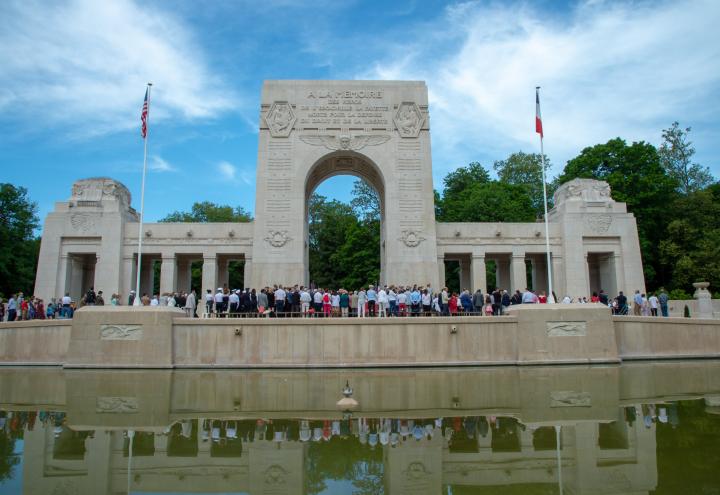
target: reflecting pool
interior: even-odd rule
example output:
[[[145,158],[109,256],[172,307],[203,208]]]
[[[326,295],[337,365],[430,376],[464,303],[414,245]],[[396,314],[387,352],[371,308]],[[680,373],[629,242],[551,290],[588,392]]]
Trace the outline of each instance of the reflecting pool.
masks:
[[[285,371],[186,370],[164,371],[104,371],[14,368],[0,369],[0,494],[149,494],[153,493],[346,494],[720,494],[720,361],[638,363],[619,366],[516,367],[448,369]],[[337,406],[347,382],[357,407]]]

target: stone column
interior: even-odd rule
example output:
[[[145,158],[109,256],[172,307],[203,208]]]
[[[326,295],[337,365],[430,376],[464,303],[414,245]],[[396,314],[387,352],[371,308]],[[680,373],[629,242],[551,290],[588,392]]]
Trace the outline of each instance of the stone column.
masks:
[[[251,286],[252,276],[252,256],[245,254],[244,273],[244,288],[254,288]],[[255,289],[260,289],[260,287],[256,287]]]
[[[438,270],[439,276],[439,287],[436,289],[439,293],[446,285],[445,260],[444,253],[443,255],[438,254],[437,259]]]
[[[563,272],[564,274],[563,256],[551,253],[552,271],[553,289],[558,299],[556,302],[560,302],[565,295],[566,291]]]
[[[512,261],[511,269],[512,273],[512,287],[508,287],[508,292],[512,293],[516,290],[523,291],[527,286],[527,279],[525,259],[525,254],[512,254]]]
[[[532,265],[533,289],[536,291],[544,291],[547,295],[548,289],[547,264],[545,256],[541,257],[536,257],[532,258]]]
[[[217,258],[214,256],[203,256],[202,277],[202,284],[197,296],[198,312],[200,314],[206,313],[205,296],[208,289],[214,294],[217,287]]]
[[[120,296],[120,300],[122,304],[126,304],[130,291],[135,289],[136,279],[136,264],[134,256],[132,255],[123,257],[123,266],[121,291]]]
[[[162,258],[160,281],[160,293],[174,292],[176,289],[176,260],[174,254],[172,255],[163,255]]]
[[[177,264],[177,282],[176,287],[178,291],[189,291],[191,282],[191,261],[186,258],[178,259]]]
[[[471,283],[471,278],[470,267],[468,262],[466,258],[462,257],[458,259],[459,265],[459,275],[460,291],[465,289],[472,290]]]
[[[223,259],[221,262],[217,262],[217,287],[213,288],[213,290],[218,287],[224,287],[228,284],[229,280],[229,275],[228,270],[229,266],[229,260]]]
[[[487,286],[486,271],[485,258],[484,254],[473,254],[471,263],[472,277],[472,290],[476,292],[478,288],[482,290],[483,294],[487,292]]]
[[[69,291],[69,267],[71,266],[71,262],[68,255],[62,255],[60,261],[59,272],[55,292],[52,297],[56,297],[60,298],[65,295],[65,293]]]
[[[614,263],[615,276],[616,288],[616,292],[621,290],[630,298],[629,294],[634,294],[635,290],[641,290],[641,294],[643,291],[642,287],[626,287],[624,265],[622,255],[619,253],[614,253],[614,255],[611,255]]]
[[[146,293],[150,297],[152,297],[154,290],[154,259],[144,256],[141,260],[141,275],[140,294],[137,294],[138,297],[142,297],[142,293]]]
[[[71,296],[74,301],[79,301],[82,296],[83,296],[82,289],[84,266],[83,262],[76,257],[71,257],[70,262],[70,278],[69,291]]]

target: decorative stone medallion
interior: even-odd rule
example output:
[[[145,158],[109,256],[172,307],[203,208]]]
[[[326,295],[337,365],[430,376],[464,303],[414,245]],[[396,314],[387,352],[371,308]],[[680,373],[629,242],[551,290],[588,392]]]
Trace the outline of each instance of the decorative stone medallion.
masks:
[[[547,321],[547,336],[550,337],[575,336],[586,336],[586,321],[557,321],[559,322]]]
[[[83,213],[75,213],[70,216],[70,222],[74,230],[85,233],[95,228],[95,223],[93,219],[89,214]]]
[[[406,138],[416,138],[419,134],[425,119],[422,113],[414,102],[403,102],[399,107],[394,119],[396,126],[401,137]]]
[[[266,114],[265,119],[272,137],[288,137],[296,120],[294,113],[289,103],[277,101],[273,103],[270,109]]]
[[[423,480],[429,477],[431,473],[422,462],[416,461],[409,463],[407,467],[403,472],[407,481],[416,481]]]
[[[291,238],[287,235],[287,231],[280,231],[270,230],[269,235],[264,238],[271,246],[276,247],[281,247],[285,245]]]
[[[267,468],[264,472],[264,483],[267,485],[284,485],[286,482],[288,471],[276,464]]]
[[[300,136],[300,140],[307,144],[315,146],[323,146],[330,150],[351,150],[353,151],[361,149],[367,146],[374,146],[382,144],[390,140],[391,136],[379,134],[381,135],[362,135],[356,136],[342,135],[338,136],[332,135],[310,135]]]
[[[422,241],[426,240],[425,237],[422,237],[419,232],[412,230],[403,230],[400,239],[407,247],[417,247]]]
[[[586,222],[590,230],[596,233],[601,234],[606,233],[609,229],[612,223],[612,216],[608,215],[599,214],[595,215],[590,215],[586,217]]]
[[[141,340],[143,336],[143,332],[142,325],[132,325],[110,324],[104,324],[100,326],[101,336],[101,340]]]

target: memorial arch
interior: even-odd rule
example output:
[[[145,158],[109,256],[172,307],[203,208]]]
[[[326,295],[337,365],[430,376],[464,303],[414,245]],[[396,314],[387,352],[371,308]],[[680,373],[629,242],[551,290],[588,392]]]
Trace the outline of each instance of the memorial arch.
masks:
[[[385,234],[385,182],[379,167],[363,154],[351,151],[335,151],[324,156],[311,167],[305,182],[305,213],[304,217],[305,261],[306,272],[304,281],[310,282],[309,269],[309,209],[310,198],[319,185],[328,179],[340,175],[350,175],[363,180],[375,190],[379,198],[380,218],[380,245],[376,247],[380,250],[380,280],[384,282],[385,256],[384,244]]]
[[[573,179],[557,189],[549,216],[550,266],[547,262],[544,231],[540,223],[435,222],[428,89],[423,81],[264,81],[260,102],[255,217],[251,223],[148,223],[144,225],[140,291],[153,286],[153,264],[161,264],[160,293],[189,290],[192,263],[202,264],[202,292],[240,283],[229,278],[230,263],[244,263],[244,287],[308,284],[307,213],[308,196],[320,182],[334,175],[351,174],[367,180],[379,192],[382,202],[381,253],[381,282],[396,285],[421,284],[439,288],[446,284],[445,262],[459,265],[460,288],[489,290],[486,262],[494,261],[496,285],[509,291],[546,288],[551,268],[556,295],[585,296],[602,289],[608,292],[645,290],[636,221],[624,204],[613,200],[608,183],[586,179]],[[77,300],[91,285],[107,294],[115,292],[126,295],[134,288],[137,272],[138,218],[127,187],[108,177],[76,180],[69,199],[58,203],[45,219],[34,294],[48,301],[67,292]]]
[[[266,81],[262,91],[252,266],[252,286],[308,283],[307,228],[307,201],[312,190],[323,180],[333,175],[348,174],[365,178],[382,196],[381,282],[401,284],[423,283],[438,284],[437,258],[426,85],[422,82],[372,81]]]

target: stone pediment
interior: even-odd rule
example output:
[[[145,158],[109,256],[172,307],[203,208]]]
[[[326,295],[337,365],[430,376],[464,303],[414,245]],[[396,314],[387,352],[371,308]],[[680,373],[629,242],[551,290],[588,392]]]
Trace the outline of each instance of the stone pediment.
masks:
[[[79,180],[73,183],[71,201],[80,202],[96,202],[104,200],[117,200],[128,206],[131,204],[131,196],[129,190],[121,183],[115,180],[108,178],[101,177],[99,178],[91,178]]]
[[[591,179],[574,179],[560,186],[554,194],[553,199],[556,206],[568,201],[589,203],[596,205],[604,205],[615,202],[611,196],[611,190],[608,182]]]

